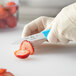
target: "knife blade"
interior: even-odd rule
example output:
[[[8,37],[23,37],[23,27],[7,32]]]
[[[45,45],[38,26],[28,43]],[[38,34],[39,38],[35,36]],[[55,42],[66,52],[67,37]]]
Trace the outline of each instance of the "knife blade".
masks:
[[[16,45],[21,43],[21,42],[25,40],[30,41],[33,46],[37,46],[41,44],[42,43],[47,40],[47,37],[50,31],[50,29],[46,30],[45,30],[39,33],[32,35],[26,37],[18,40],[13,43],[13,44],[17,44]]]

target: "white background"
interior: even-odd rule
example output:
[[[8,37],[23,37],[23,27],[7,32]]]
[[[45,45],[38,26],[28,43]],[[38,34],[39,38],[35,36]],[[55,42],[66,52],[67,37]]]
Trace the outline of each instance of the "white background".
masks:
[[[34,15],[32,16],[36,15],[41,16],[41,15],[52,16],[56,16],[59,11],[64,7],[72,3],[76,2],[76,0],[20,0],[20,4],[23,9],[24,6],[24,10],[23,12],[21,8],[21,13],[22,13],[26,15]]]
[[[59,13],[62,8],[72,3],[76,2],[76,0],[20,0],[20,18],[26,20],[31,20],[36,18],[40,16],[49,16],[54,17]]]

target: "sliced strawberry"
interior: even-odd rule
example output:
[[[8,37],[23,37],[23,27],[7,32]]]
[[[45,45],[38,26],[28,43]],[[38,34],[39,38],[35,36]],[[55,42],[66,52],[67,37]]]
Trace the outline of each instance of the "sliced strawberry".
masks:
[[[0,28],[5,28],[6,26],[6,24],[4,20],[0,20]]]
[[[12,28],[16,27],[17,23],[17,20],[15,16],[9,16],[6,20],[8,27]]]
[[[15,76],[10,72],[6,72],[2,75],[5,76]]]
[[[2,69],[1,67],[0,71],[0,75],[1,74],[6,72],[6,69]]]
[[[32,45],[29,41],[25,40],[21,43],[20,48],[20,50],[29,50],[31,55],[34,53],[34,49]]]
[[[8,2],[6,5],[6,6],[11,14],[15,14],[16,13],[18,8],[16,3],[14,2]]]
[[[9,13],[8,13],[7,9],[1,6],[0,7],[0,19],[6,19],[8,17]]]
[[[26,58],[30,55],[30,51],[26,50],[18,50],[14,52],[15,56],[22,59]]]
[[[0,73],[0,76],[5,76],[3,72],[1,75]]]

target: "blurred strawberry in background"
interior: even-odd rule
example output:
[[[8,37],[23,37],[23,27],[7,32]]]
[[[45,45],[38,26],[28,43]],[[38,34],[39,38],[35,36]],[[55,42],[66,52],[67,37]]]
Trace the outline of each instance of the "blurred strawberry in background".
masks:
[[[8,27],[12,28],[16,27],[17,23],[17,20],[15,16],[9,16],[6,20]]]
[[[17,12],[17,8],[18,8],[16,4],[17,3],[12,2],[8,2],[6,5],[6,6],[11,14],[15,14]]]
[[[4,8],[1,4],[0,6],[0,19],[6,19],[7,18],[9,14],[6,8]]]
[[[5,28],[6,27],[6,23],[5,20],[0,20],[0,28]]]
[[[17,15],[18,17],[17,13],[18,9],[18,5],[14,2],[9,2],[4,5],[0,4],[0,27],[1,29],[6,27],[7,26],[11,28],[13,28],[17,26],[17,21],[18,23],[17,17],[18,19]]]

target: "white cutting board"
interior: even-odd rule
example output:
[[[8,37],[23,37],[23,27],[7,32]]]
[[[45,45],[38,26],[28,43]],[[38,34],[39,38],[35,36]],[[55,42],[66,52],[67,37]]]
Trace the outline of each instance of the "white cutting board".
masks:
[[[20,38],[22,30],[24,26],[24,24],[19,24],[17,28],[13,29],[0,30],[0,67],[5,68],[6,68],[16,76],[76,76],[76,45],[72,44],[74,45],[58,45],[54,44],[56,45],[51,44],[53,45],[47,44],[43,45],[36,48],[35,47],[35,51],[34,55],[33,55],[28,58],[23,60],[19,59],[14,56],[14,51],[17,50],[19,45],[15,46],[17,45],[12,45],[11,43],[15,41],[19,38]]]

